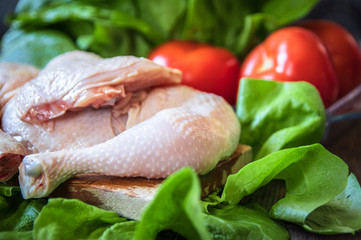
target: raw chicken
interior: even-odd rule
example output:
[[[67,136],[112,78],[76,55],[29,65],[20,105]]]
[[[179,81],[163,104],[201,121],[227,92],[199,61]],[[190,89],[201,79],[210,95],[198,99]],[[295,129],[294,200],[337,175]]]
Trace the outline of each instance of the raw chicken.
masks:
[[[33,66],[25,64],[6,62],[0,62],[0,97],[1,109],[11,97],[15,95],[19,88],[27,82],[37,76],[40,70]]]
[[[47,126],[33,124],[20,120],[16,113],[17,107],[16,98],[12,98],[8,103],[3,114],[2,122],[3,130],[14,137],[23,144],[27,151],[27,154],[49,151],[54,151],[64,149],[74,149],[88,147],[105,141],[115,136],[118,131],[113,128],[112,119],[112,110],[108,108],[95,110],[93,109],[87,109],[77,112],[68,112],[62,116],[55,119],[50,120],[46,122]]]
[[[125,130],[127,114],[130,107],[136,105],[146,97],[148,88],[161,85],[171,85],[181,82],[181,72],[173,69],[162,67],[146,59],[127,56],[103,59],[94,54],[80,51],[72,51],[57,57],[50,61],[37,77],[21,88],[17,96],[13,98],[5,108],[2,120],[2,124],[4,131],[15,137],[25,145],[28,154],[32,153],[65,149],[75,149],[87,147],[106,141]],[[87,107],[92,106],[97,108],[107,104],[115,106],[111,108],[103,108],[95,110]],[[30,109],[25,111],[29,113],[25,119],[19,112],[24,112],[25,108]],[[62,102],[67,104],[58,104]]]
[[[23,157],[26,153],[25,149],[22,145],[9,135],[0,130],[0,182],[9,180],[10,178],[18,172],[18,167]]]
[[[33,78],[38,74],[39,70],[33,66],[22,64],[2,62],[0,65],[0,107],[2,112],[4,107],[11,97],[15,95],[19,88],[26,82]],[[9,135],[0,130],[0,181],[7,181],[18,171],[18,167],[23,157],[26,153],[25,149],[22,145]]]
[[[15,95],[20,87],[33,78],[39,73],[39,69],[30,65],[15,63],[5,62],[1,62],[0,65],[0,109],[2,109],[9,100],[9,99]]]
[[[133,93],[150,87],[180,83],[181,79],[181,74],[179,70],[167,68],[156,64],[148,59],[129,56],[123,56],[105,59],[101,58],[95,54],[79,51],[72,51],[59,56],[50,61],[34,80],[26,84],[19,92],[17,96],[18,112],[20,119],[31,123],[40,123],[61,116],[68,110],[75,110],[90,106],[97,108],[104,106],[112,106],[118,101],[126,99],[130,101],[131,97],[127,97],[127,93]]]
[[[20,184],[24,198],[43,197],[48,195],[62,182],[76,174],[85,173],[94,173],[127,177],[140,176],[148,178],[163,178],[182,167],[191,166],[200,174],[205,174],[215,167],[217,163],[231,155],[237,146],[240,134],[240,125],[231,106],[221,97],[195,90],[185,86],[177,85],[181,80],[181,71],[160,66],[147,59],[132,57],[119,57],[103,59],[94,54],[78,51],[73,51],[55,58],[33,79],[24,85],[6,105],[2,119],[3,129],[24,144],[27,152],[19,168]]]
[[[19,168],[20,173],[19,177],[22,193],[24,198],[44,197],[51,193],[59,184],[76,174],[85,173],[93,173],[129,177],[140,176],[150,178],[163,178],[175,171],[185,166],[191,166],[200,174],[204,174],[214,168],[219,161],[231,155],[237,146],[240,134],[240,125],[231,106],[222,98],[218,96],[198,91],[185,86],[176,86],[172,87],[157,88],[151,91],[139,107],[130,108],[127,123],[129,128],[115,137],[107,141],[88,148],[33,154],[26,156]]]

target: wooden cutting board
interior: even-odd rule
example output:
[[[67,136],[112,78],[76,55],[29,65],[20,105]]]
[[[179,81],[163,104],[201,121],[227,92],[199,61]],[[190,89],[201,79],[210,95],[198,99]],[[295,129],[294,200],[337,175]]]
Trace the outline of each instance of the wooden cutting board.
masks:
[[[121,215],[130,219],[139,219],[142,210],[153,198],[159,185],[162,183],[163,179],[128,178],[90,174],[84,174],[73,177],[62,184],[52,193],[51,197],[75,198],[104,209],[114,211]],[[200,180],[202,187],[202,197],[206,196],[220,186],[225,184],[227,176],[236,172],[252,160],[252,156],[251,147],[244,145],[239,145],[234,154],[229,158],[219,163],[216,168],[207,174],[200,176]]]

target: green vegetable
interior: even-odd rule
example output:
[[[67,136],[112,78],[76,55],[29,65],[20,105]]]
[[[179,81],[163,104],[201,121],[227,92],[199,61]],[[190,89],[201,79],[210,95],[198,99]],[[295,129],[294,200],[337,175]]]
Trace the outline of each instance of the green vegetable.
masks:
[[[202,222],[200,197],[201,191],[199,180],[195,172],[190,168],[185,168],[167,178],[162,184],[154,200],[148,206],[141,218],[136,235],[136,239],[155,239],[156,235],[162,230],[166,229],[170,229],[183,235],[189,239],[209,239],[209,237],[205,227]]]
[[[361,190],[354,177],[348,177],[348,167],[341,159],[327,151],[319,144],[305,146],[278,151],[247,165],[236,174],[229,176],[223,192],[222,199],[232,204],[237,204],[244,197],[251,194],[261,187],[267,184],[273,179],[280,179],[285,180],[287,189],[286,196],[273,205],[269,215],[273,218],[278,219],[303,225],[307,230],[322,233],[334,233],[353,232],[361,229],[360,212],[359,198]],[[334,217],[332,221],[329,220]]]
[[[322,138],[326,122],[326,113],[321,99],[316,89],[310,84],[306,82],[287,82],[283,83],[272,81],[250,79],[244,78],[240,82],[236,111],[242,127],[241,136],[241,143],[252,146],[255,158],[258,159],[278,150],[285,148],[300,146],[319,142]]]
[[[45,199],[41,199],[28,201],[24,201],[21,195],[19,187],[10,187],[0,183],[0,231],[27,231],[32,230],[33,226],[33,222],[38,215],[40,211],[47,201]]]
[[[25,63],[39,67],[43,67],[47,64],[49,60],[55,57],[60,54],[77,49],[74,44],[70,38],[66,35],[60,32],[52,30],[43,30],[35,31],[28,33],[24,31],[11,29],[3,36],[2,43],[2,47],[1,60],[3,61],[18,62]]]
[[[320,207],[316,209],[308,215],[303,226],[305,229],[310,230],[317,233],[348,233],[360,230],[361,226],[361,190],[360,185],[355,177],[352,173],[349,177],[347,185],[343,192],[338,195],[327,203]]]
[[[5,240],[20,240],[18,239],[25,240],[33,240],[32,231],[27,231],[25,232],[0,232],[0,239]]]
[[[23,49],[11,51],[11,55],[18,56],[14,60],[25,62],[39,57],[31,55],[38,55],[38,46],[33,51],[31,43],[44,42],[43,36],[37,36],[34,32],[51,30],[56,32],[52,42],[47,42],[45,49],[53,49],[52,53],[62,54],[65,46],[73,45],[80,49],[95,52],[104,57],[109,57],[119,55],[147,56],[150,50],[156,46],[170,39],[184,39],[205,42],[227,48],[241,58],[245,56],[249,49],[261,41],[267,34],[284,25],[300,18],[309,12],[319,0],[306,0],[298,1],[296,7],[293,0],[248,1],[224,0],[180,0],[176,1],[158,0],[154,1],[140,0],[108,0],[104,1],[96,0],[42,0],[38,1],[26,0],[20,0],[13,16],[9,17],[12,29],[25,31],[25,35],[30,34],[33,38],[27,38],[27,46],[26,60],[21,59]],[[45,62],[49,61],[54,54],[42,56],[42,62],[34,61],[33,64],[39,67],[43,67]],[[12,44],[2,43],[2,52]],[[9,53],[0,60],[9,59]],[[19,35],[17,39],[23,39],[23,35]]]
[[[289,239],[289,235],[286,229],[282,225],[282,224],[271,219],[266,210],[265,210],[257,204],[249,204],[241,206],[240,205],[232,206],[220,204],[215,208],[211,208],[209,215],[206,215],[205,221],[208,228],[212,235],[212,239],[217,239],[222,240],[227,239],[231,240],[236,239],[270,239],[285,240]]]
[[[106,239],[103,235],[114,236],[115,229],[122,231],[133,230],[135,222],[126,222],[125,224],[126,219],[118,216],[115,212],[106,211],[90,205],[88,205],[78,200],[58,199],[50,199],[48,204],[43,209],[40,213],[34,224],[33,237],[37,239],[84,239],[88,238],[93,239],[101,238]],[[118,234],[122,232],[118,232],[117,239],[131,239],[129,234],[124,234],[129,237],[121,238],[123,234]],[[117,226],[122,224],[122,227]]]

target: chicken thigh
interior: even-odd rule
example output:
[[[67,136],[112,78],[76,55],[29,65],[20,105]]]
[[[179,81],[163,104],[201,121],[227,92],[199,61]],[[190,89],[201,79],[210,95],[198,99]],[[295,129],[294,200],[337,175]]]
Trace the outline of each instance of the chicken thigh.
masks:
[[[32,123],[39,123],[62,116],[67,110],[75,110],[90,106],[97,108],[108,105],[112,107],[118,101],[128,100],[132,99],[126,94],[140,91],[150,87],[180,83],[181,79],[181,74],[179,70],[167,68],[156,64],[148,59],[129,56],[122,56],[104,59],[95,54],[79,51],[73,51],[61,55],[50,61],[34,80],[27,83],[19,92],[17,96],[18,114],[20,119]]]
[[[182,80],[180,71],[160,66],[147,59],[126,56],[104,59],[95,54],[81,51],[73,51],[61,55],[50,61],[44,69],[40,71],[37,77],[23,86],[15,97],[5,107],[2,119],[2,126],[4,131],[15,137],[25,145],[28,154],[32,153],[65,149],[74,149],[88,147],[105,141],[125,130],[128,109],[137,104],[146,97],[147,89],[155,86],[176,84]]]

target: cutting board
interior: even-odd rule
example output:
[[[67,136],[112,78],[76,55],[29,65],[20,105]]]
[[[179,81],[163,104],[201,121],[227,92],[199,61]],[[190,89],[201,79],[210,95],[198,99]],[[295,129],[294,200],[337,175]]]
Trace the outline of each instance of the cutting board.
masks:
[[[73,177],[62,184],[52,193],[51,197],[75,198],[104,209],[114,211],[123,216],[133,220],[138,220],[143,209],[153,198],[159,186],[164,179],[129,178],[89,174],[84,174]],[[239,145],[234,153],[231,157],[220,162],[217,167],[205,175],[199,176],[202,188],[202,198],[212,192],[220,186],[225,184],[228,175],[238,172],[241,168],[252,160],[252,154],[251,147],[244,145]]]

